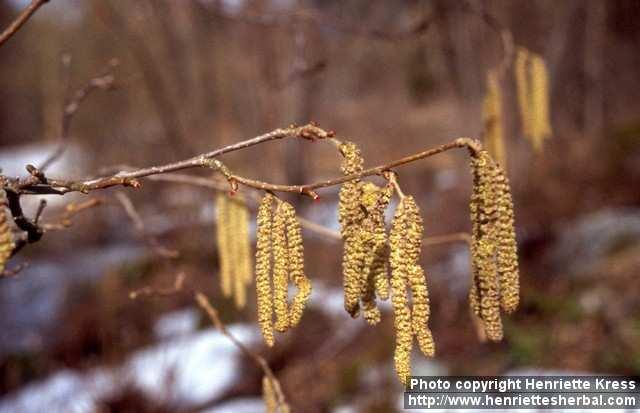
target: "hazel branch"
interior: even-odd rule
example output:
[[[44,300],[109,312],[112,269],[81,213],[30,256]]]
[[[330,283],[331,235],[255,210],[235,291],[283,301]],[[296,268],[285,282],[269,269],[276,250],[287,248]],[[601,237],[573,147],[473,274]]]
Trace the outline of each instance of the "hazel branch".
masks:
[[[195,297],[196,302],[205,312],[216,329],[230,340],[239,350],[253,361],[256,365],[260,367],[265,375],[271,382],[277,397],[278,406],[282,408],[287,405],[285,397],[281,389],[280,383],[265,359],[261,356],[250,349],[231,334],[222,322],[216,309],[212,306],[210,302],[204,294],[200,292],[196,292]]]
[[[205,167],[220,170],[225,166],[215,158],[221,155],[253,146],[270,141],[293,137],[311,140],[324,139],[333,136],[333,132],[324,130],[313,124],[309,124],[299,127],[292,126],[282,129],[278,129],[260,136],[221,148],[180,161],[162,165],[149,167],[131,171],[122,171],[110,176],[80,181],[53,179],[43,180],[33,175],[13,183],[11,186],[17,191],[24,194],[65,194],[71,192],[78,192],[87,193],[93,190],[109,188],[115,186],[130,186],[136,188],[140,187],[139,178],[151,176],[193,168],[201,168]]]
[[[32,0],[31,2],[16,18],[0,35],[0,47],[14,35],[30,18],[39,8],[50,0]]]

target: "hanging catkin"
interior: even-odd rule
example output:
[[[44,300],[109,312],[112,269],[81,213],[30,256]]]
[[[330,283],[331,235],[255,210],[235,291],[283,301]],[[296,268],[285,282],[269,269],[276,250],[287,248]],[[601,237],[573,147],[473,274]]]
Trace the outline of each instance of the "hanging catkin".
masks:
[[[497,237],[498,241],[497,250],[497,265],[498,269],[502,309],[507,313],[511,313],[515,311],[519,303],[519,275],[516,238],[514,226],[514,215],[512,199],[508,179],[499,165],[494,165],[493,184],[495,188],[497,200]]]
[[[484,138],[484,144],[488,151],[499,164],[506,168],[506,153],[502,122],[502,95],[499,80],[496,72],[490,71],[487,76],[486,94],[484,99],[483,108]]]
[[[389,202],[392,192],[392,187],[379,188],[374,183],[364,183],[357,179],[343,184],[340,190],[339,209],[339,221],[341,225],[341,234],[344,241],[343,264],[344,308],[354,318],[359,317],[361,306],[365,320],[371,324],[377,324],[380,320],[380,312],[376,305],[375,298],[387,299],[389,294],[386,240],[386,231],[384,221],[384,212]],[[362,171],[363,161],[359,148],[352,142],[340,143],[339,149],[344,158],[341,167],[343,174],[348,175]]]
[[[405,209],[407,217],[407,227],[406,231],[407,243],[406,255],[407,265],[407,277],[408,283],[411,289],[412,301],[412,330],[417,339],[420,348],[424,355],[430,357],[434,356],[435,352],[435,346],[431,332],[428,326],[430,313],[429,298],[425,272],[418,264],[420,253],[422,248],[423,228],[423,221],[420,215],[419,209],[413,197],[406,197],[403,201],[405,204]]]
[[[361,193],[363,184],[357,179],[343,183],[339,193],[339,208],[338,213],[341,226],[341,234],[344,241],[343,266],[344,308],[354,318],[358,316],[360,311],[359,302],[362,288],[360,270],[364,260],[364,246],[361,235],[357,233],[364,214],[360,206]],[[344,158],[340,170],[346,175],[362,171],[363,161],[359,148],[353,142],[345,142],[340,144],[339,148]]]
[[[272,320],[273,310],[273,298],[271,286],[271,264],[272,246],[271,242],[272,224],[273,195],[266,193],[262,199],[259,206],[257,217],[256,267],[256,280],[257,302],[258,319],[262,334],[266,344],[269,346],[274,346],[274,336]]]
[[[531,52],[525,48],[519,47],[517,51],[514,67],[521,121],[524,135],[528,138],[536,151],[541,151],[545,140],[551,136],[551,130],[549,114],[549,99],[548,72],[544,61],[541,56]]]
[[[235,303],[237,308],[243,308],[246,304],[246,287],[251,281],[252,269],[250,240],[249,235],[249,212],[243,197],[239,193],[233,200],[223,194],[218,194],[216,198],[217,239],[220,265],[220,271],[221,289],[224,296],[229,297],[233,294]]]
[[[288,297],[288,271],[289,261],[285,227],[286,219],[284,203],[277,199],[277,206],[273,222],[272,233],[272,243],[274,263],[273,271],[274,307],[276,319],[275,324],[275,330],[279,332],[285,332],[289,327],[289,317],[287,297]]]
[[[364,217],[358,230],[359,242],[363,250],[360,274],[360,295],[365,320],[370,324],[375,325],[380,321],[380,312],[376,305],[376,295],[382,299],[388,299],[388,276],[386,264],[382,260],[386,259],[386,245],[387,241],[384,217],[384,212],[388,205],[393,191],[391,185],[381,188],[372,183],[365,183],[362,188],[361,208],[364,212]]]
[[[274,388],[270,378],[265,375],[262,380],[262,386],[263,398],[265,405],[265,413],[276,413],[278,404],[277,400],[277,396]]]
[[[222,293],[226,297],[230,297],[232,293],[232,284],[233,280],[232,269],[232,258],[231,246],[229,242],[230,238],[229,234],[233,231],[229,217],[228,199],[226,195],[218,193],[216,197],[216,218],[217,240],[218,252],[220,267],[220,281]]]
[[[407,384],[407,379],[411,374],[411,369],[410,360],[412,345],[412,339],[411,314],[408,305],[406,286],[406,277],[407,267],[405,258],[406,242],[405,236],[407,224],[406,221],[405,204],[401,201],[395,212],[389,237],[390,251],[391,281],[392,304],[394,312],[394,326],[396,334],[396,344],[394,354],[394,360],[396,372],[400,380],[403,384]]]
[[[8,260],[11,256],[14,247],[11,230],[9,223],[9,213],[6,208],[7,202],[5,190],[0,190],[0,274],[4,271]]]
[[[491,158],[487,151],[482,150],[478,153],[472,153],[471,166],[473,174],[473,189],[470,206],[472,225],[472,240],[471,251],[473,266],[473,276],[469,299],[471,310],[482,319],[487,338],[494,341],[502,339],[503,333],[500,308],[509,313],[516,309],[519,299],[519,281],[517,259],[517,250],[513,217],[513,207],[507,178],[502,170]]]
[[[287,231],[287,245],[289,264],[289,278],[296,286],[298,290],[292,301],[290,308],[289,319],[290,327],[294,327],[300,322],[306,303],[311,295],[311,284],[304,272],[304,252],[301,227],[296,215],[294,207],[290,204],[285,202],[283,205],[283,213],[285,217],[285,223]]]
[[[425,274],[418,262],[422,244],[423,224],[417,205],[412,196],[406,196],[401,199],[395,213],[389,238],[391,274],[392,302],[394,313],[394,325],[396,332],[396,345],[394,359],[397,373],[402,383],[406,384],[407,378],[411,373],[410,358],[414,334],[418,341],[421,351],[427,356],[433,356],[435,352],[435,347],[431,332],[428,327],[428,320],[430,315],[428,293]],[[407,288],[411,288],[412,304],[412,310],[409,306]]]

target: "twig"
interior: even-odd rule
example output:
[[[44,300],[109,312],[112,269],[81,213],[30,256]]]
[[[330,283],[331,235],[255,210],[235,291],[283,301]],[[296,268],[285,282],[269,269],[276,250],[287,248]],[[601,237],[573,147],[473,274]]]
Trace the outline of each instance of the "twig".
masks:
[[[321,139],[334,136],[332,132],[328,132],[312,124],[299,127],[292,126],[282,129],[277,129],[263,135],[180,161],[159,166],[150,167],[128,172],[123,171],[111,176],[82,181],[57,180],[51,179],[44,182],[33,176],[20,180],[13,185],[14,189],[26,194],[63,194],[71,192],[81,192],[86,193],[93,190],[107,188],[120,185],[125,186],[140,187],[139,178],[192,168],[198,168],[206,167],[222,171],[226,169],[223,164],[214,158],[224,154],[253,146],[265,142],[292,137],[296,137],[310,140]]]
[[[11,269],[6,269],[0,273],[0,278],[7,278],[12,277],[17,275],[24,269],[29,266],[29,262],[24,262]]]
[[[269,379],[275,391],[279,408],[283,408],[287,405],[286,400],[278,380],[264,358],[252,351],[245,345],[233,336],[227,329],[220,319],[217,311],[211,304],[205,295],[200,292],[196,292],[195,297],[196,302],[206,313],[216,329],[220,331],[224,335],[243,353],[252,360],[253,360],[255,364],[261,368],[263,372]]]
[[[184,272],[180,272],[176,277],[173,286],[163,289],[157,289],[150,287],[144,287],[140,289],[132,291],[128,294],[130,299],[134,300],[142,296],[148,297],[149,296],[171,296],[183,291],[184,286],[184,282],[186,278],[186,274]]]
[[[464,242],[470,245],[471,239],[470,233],[462,232],[447,234],[442,235],[425,237],[423,240],[423,245],[435,245],[447,243],[458,242]]]
[[[47,223],[40,226],[46,231],[51,231],[67,229],[72,225],[72,217],[83,211],[97,206],[103,203],[102,199],[94,198],[90,198],[87,200],[80,203],[72,202],[66,205],[65,210],[61,217],[53,223]]]
[[[434,20],[432,17],[425,16],[421,17],[418,21],[407,28],[393,32],[373,28],[363,28],[361,24],[342,20],[335,16],[328,16],[311,9],[304,9],[291,13],[268,14],[246,13],[239,15],[229,15],[219,8],[214,8],[214,13],[219,17],[230,20],[268,27],[277,26],[283,26],[287,27],[294,23],[305,24],[312,24],[322,28],[329,29],[344,35],[370,38],[374,40],[393,42],[416,38],[427,32]]]
[[[0,35],[0,47],[20,29],[39,8],[50,0],[32,0],[31,2],[16,18]]]
[[[274,184],[242,177],[231,173],[226,166],[214,158],[223,154],[239,150],[268,141],[290,137],[298,137],[308,139],[324,139],[333,136],[333,132],[328,132],[312,124],[299,127],[292,127],[284,129],[278,129],[272,132],[181,161],[159,166],[150,167],[127,172],[123,171],[111,176],[82,181],[72,181],[48,179],[47,182],[42,182],[33,176],[23,179],[12,185],[14,190],[27,194],[63,194],[71,192],[80,192],[87,193],[92,190],[103,189],[118,185],[136,187],[140,187],[139,178],[198,167],[208,167],[220,172],[231,182],[239,183],[252,188],[276,192],[287,192],[303,194],[317,200],[318,196],[313,190],[338,185],[356,179],[379,174],[390,169],[436,155],[455,148],[466,148],[473,153],[478,152],[482,146],[479,142],[470,138],[459,138],[449,143],[375,167],[364,170],[360,172],[328,180],[305,185],[288,185]]]
[[[54,151],[42,164],[39,169],[42,172],[62,156],[67,147],[69,135],[73,117],[80,107],[81,103],[95,90],[99,89],[104,90],[108,90],[112,88],[114,84],[115,78],[113,70],[119,63],[117,59],[111,59],[106,68],[101,71],[98,75],[92,78],[82,87],[66,98],[62,116],[59,142],[58,146]],[[70,59],[65,56],[62,63],[66,66]]]
[[[178,251],[164,247],[160,244],[156,238],[147,233],[143,220],[137,211],[130,198],[122,191],[117,191],[115,197],[122,206],[125,212],[133,223],[136,230],[141,236],[157,254],[165,258],[176,258],[180,255]]]

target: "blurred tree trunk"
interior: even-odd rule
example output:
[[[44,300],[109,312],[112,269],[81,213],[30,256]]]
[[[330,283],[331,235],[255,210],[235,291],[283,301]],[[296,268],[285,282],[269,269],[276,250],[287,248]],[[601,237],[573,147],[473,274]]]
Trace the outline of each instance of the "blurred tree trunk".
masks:
[[[585,88],[584,111],[584,129],[585,135],[594,138],[601,138],[604,130],[605,114],[604,97],[604,69],[606,46],[606,24],[607,2],[603,1],[585,2],[586,17],[584,41],[585,45],[584,54]]]

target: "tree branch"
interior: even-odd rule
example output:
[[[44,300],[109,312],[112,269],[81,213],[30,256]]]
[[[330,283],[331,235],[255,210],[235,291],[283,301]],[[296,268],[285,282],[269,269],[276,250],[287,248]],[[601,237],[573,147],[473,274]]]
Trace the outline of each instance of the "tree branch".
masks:
[[[50,0],[32,0],[31,2],[16,18],[0,35],[0,47],[7,41],[19,30],[39,8]]]

